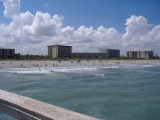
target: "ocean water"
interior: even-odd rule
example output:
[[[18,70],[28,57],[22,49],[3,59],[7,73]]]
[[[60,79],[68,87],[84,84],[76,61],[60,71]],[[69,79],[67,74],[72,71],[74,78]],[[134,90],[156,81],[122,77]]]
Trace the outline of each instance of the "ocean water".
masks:
[[[58,106],[81,113],[91,116],[99,118],[103,120],[160,120],[160,64],[156,63],[157,64],[123,64],[100,66],[79,66],[61,67],[35,68],[0,68],[0,89],[26,96],[42,101]],[[3,120],[15,120],[3,113],[0,113],[0,119]]]

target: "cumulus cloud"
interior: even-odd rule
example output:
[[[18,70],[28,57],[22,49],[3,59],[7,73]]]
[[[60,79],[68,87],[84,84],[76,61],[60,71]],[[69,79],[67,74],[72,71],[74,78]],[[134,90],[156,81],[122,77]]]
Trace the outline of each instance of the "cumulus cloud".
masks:
[[[15,15],[19,14],[20,2],[20,0],[0,0],[1,1],[2,1],[5,8],[4,15],[7,17],[13,17]]]
[[[158,52],[159,45],[160,41],[160,35],[159,37],[160,32],[159,25],[157,26],[153,26],[154,25],[148,24],[148,23],[147,19],[142,16],[138,16],[132,15],[131,17],[127,19],[125,25],[127,25],[126,29],[126,33],[125,34],[124,33],[122,38],[123,42],[123,43],[127,49],[152,49],[156,52]],[[152,29],[152,26],[154,27]]]
[[[32,21],[32,24],[23,26],[24,33],[26,33],[32,36],[49,36],[47,37],[55,35],[53,36],[55,36],[58,29],[60,29],[62,25],[62,21],[63,17],[59,17],[58,15],[54,15],[51,19],[51,16],[47,13],[37,12]]]
[[[56,15],[52,16],[48,13],[44,13],[38,10],[34,16],[31,12],[27,11],[24,13],[19,13],[20,4],[20,0],[1,0],[5,8],[4,15],[11,18],[13,20],[8,24],[0,24],[0,41],[2,46],[15,48],[17,53],[18,52],[25,54],[27,53],[34,54],[47,54],[47,45],[56,44],[69,45],[73,45],[73,51],[78,52],[97,52],[99,47],[100,48],[102,47],[119,49],[123,52],[121,53],[124,54],[126,50],[141,49],[153,49],[156,53],[160,47],[160,25],[154,26],[148,23],[147,19],[145,17],[132,15],[130,18],[126,19],[126,32],[123,34],[119,33],[115,28],[106,28],[103,26],[99,26],[97,29],[92,26],[89,27],[81,26],[77,29],[71,26],[63,27],[63,16]]]

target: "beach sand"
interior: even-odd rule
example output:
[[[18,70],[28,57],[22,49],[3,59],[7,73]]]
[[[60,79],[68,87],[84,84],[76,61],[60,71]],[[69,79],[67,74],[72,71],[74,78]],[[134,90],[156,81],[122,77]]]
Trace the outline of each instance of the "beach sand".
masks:
[[[51,67],[68,66],[103,66],[107,65],[124,64],[147,64],[160,63],[160,60],[88,60],[90,61],[86,60],[79,61],[81,62],[75,60],[74,62],[74,60],[62,61],[58,62],[60,61],[56,61],[46,60],[47,61],[39,60],[8,60],[6,61],[0,61],[0,68],[24,68],[37,67],[41,68],[42,67]]]

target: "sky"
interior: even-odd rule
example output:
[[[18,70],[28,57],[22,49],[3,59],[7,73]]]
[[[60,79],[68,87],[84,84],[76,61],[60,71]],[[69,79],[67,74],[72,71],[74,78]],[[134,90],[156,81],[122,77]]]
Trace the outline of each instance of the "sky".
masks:
[[[47,54],[47,45],[73,45],[72,52],[98,52],[98,48],[102,48],[121,49],[121,55],[125,55],[127,50],[142,50],[146,49],[153,50],[155,54],[160,55],[160,0],[0,0],[0,46],[7,48],[15,48],[16,53],[27,54]]]

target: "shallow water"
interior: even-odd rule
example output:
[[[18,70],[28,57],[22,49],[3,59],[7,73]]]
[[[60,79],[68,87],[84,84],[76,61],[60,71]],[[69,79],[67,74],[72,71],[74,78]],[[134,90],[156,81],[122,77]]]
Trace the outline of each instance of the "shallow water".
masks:
[[[122,64],[124,65],[90,66],[80,66],[60,67],[36,68],[12,68],[0,69],[0,89],[26,96],[68,109],[85,114],[105,120],[160,120],[160,113],[159,115],[160,107],[160,64]],[[0,112],[0,119],[4,120],[11,119],[6,115]]]

